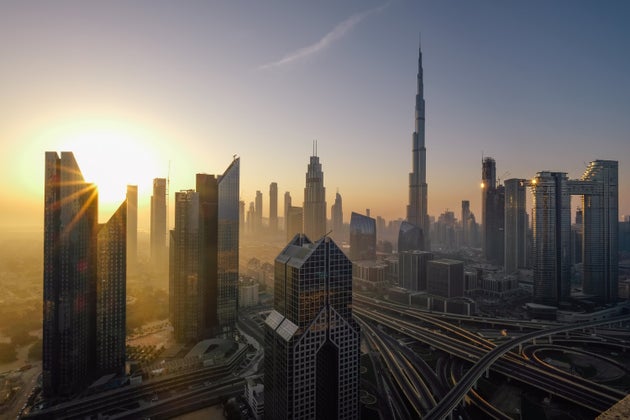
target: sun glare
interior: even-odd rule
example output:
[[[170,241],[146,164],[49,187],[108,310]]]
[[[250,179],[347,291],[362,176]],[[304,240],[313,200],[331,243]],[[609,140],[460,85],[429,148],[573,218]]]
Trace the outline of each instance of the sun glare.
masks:
[[[114,127],[94,126],[77,131],[65,136],[58,151],[72,151],[74,155],[86,181],[97,185],[99,206],[103,210],[98,213],[111,213],[126,198],[126,185],[137,185],[139,198],[151,195],[152,178],[165,176],[168,163],[161,162],[157,155],[154,147],[144,133],[125,127]]]

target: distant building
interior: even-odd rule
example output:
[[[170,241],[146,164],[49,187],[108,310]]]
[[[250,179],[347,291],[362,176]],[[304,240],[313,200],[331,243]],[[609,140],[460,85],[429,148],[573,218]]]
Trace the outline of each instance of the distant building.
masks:
[[[496,164],[494,159],[490,157],[486,157],[482,163],[482,180],[481,184],[482,192],[482,245],[484,258],[489,262],[498,265],[503,265],[504,253],[504,206],[505,194],[503,186],[497,185],[496,172]]]
[[[167,268],[167,262],[168,262],[166,249],[167,227],[167,203],[166,178],[155,178],[153,181],[153,194],[151,197],[151,227],[150,231],[151,249],[151,263],[154,269],[159,272],[164,272]]]
[[[440,296],[447,298],[460,297],[464,296],[464,265],[462,261],[448,259],[428,260],[427,267],[427,292],[430,294]]]
[[[350,230],[350,251],[349,255],[351,261],[368,260],[376,260],[376,224],[375,219],[353,212],[351,213]]]
[[[424,250],[424,239],[422,229],[410,223],[403,221],[400,225],[398,237],[398,252],[412,250]]]
[[[270,185],[269,196],[269,227],[271,232],[273,233],[277,232],[278,228],[278,187],[276,182],[272,182]]]
[[[256,420],[262,419],[264,414],[264,384],[259,380],[255,380],[251,378],[247,378],[245,388],[245,396],[248,403]]]
[[[332,232],[331,236],[337,240],[342,240],[344,236],[343,216],[342,199],[341,195],[337,191],[334,204],[331,207],[331,212]]]
[[[284,195],[284,225],[285,235],[288,231],[289,209],[292,205],[292,201],[291,197],[290,192],[286,191]],[[288,238],[287,241],[289,240]]]
[[[471,246],[472,241],[471,240],[471,221],[470,202],[467,200],[462,200],[462,213],[461,217],[462,231],[462,241],[461,245],[466,247],[467,246]]]
[[[526,188],[529,182],[524,179],[509,179],[504,181],[505,189],[504,218],[504,261],[505,273],[509,274],[514,272],[521,268],[527,268],[527,255],[528,241],[527,237],[528,227],[526,209]]]
[[[265,419],[297,418],[302,419],[359,419],[359,377],[360,331],[352,315],[352,264],[331,238],[324,236],[313,243],[305,235],[297,235],[278,256],[275,261],[274,308],[265,321]]]
[[[316,240],[326,234],[326,222],[327,224],[326,212],[327,208],[325,196],[324,176],[317,152],[315,142],[314,151],[307,168],[306,177],[306,185],[304,191],[303,216],[303,232],[310,238]]]
[[[433,254],[431,252],[414,250],[399,252],[399,265],[398,269],[399,283],[400,287],[404,288],[411,291],[420,291],[427,290],[427,272],[428,262],[434,258]]]
[[[137,233],[138,229],[137,225],[138,211],[138,189],[137,185],[127,185],[126,202],[127,200],[127,236],[126,240],[127,244],[127,254],[126,258],[127,262],[127,268],[129,272],[135,272],[137,268]]]
[[[254,232],[259,232],[262,230],[263,222],[262,224],[263,216],[263,196],[261,191],[257,190],[255,198],[254,228]]]
[[[287,229],[286,233],[287,237],[287,240],[289,240],[297,234],[303,233],[303,209],[300,207],[289,206],[288,210],[287,221]]]
[[[353,290],[367,290],[374,291],[384,289],[389,286],[389,282],[387,278],[388,270],[389,269],[388,264],[382,261],[366,260],[352,262]]]
[[[243,280],[239,282],[239,308],[255,306],[259,304],[259,284],[257,281],[249,280]]]

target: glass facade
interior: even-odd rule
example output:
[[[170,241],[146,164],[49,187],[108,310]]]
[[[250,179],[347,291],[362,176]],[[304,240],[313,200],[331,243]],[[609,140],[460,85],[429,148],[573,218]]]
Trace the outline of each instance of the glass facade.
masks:
[[[265,419],[288,418],[312,419],[323,418],[355,419],[359,417],[359,328],[352,316],[352,264],[331,238],[325,236],[313,244],[305,235],[296,235],[286,248],[276,257],[275,274],[274,309],[265,321]]]
[[[353,212],[351,213],[350,228],[350,258],[352,261],[367,260],[376,260],[376,222],[373,218]]]
[[[398,244],[398,252],[413,250],[424,250],[424,242],[423,231],[418,227],[408,222],[402,222],[399,229]]]
[[[508,274],[515,272],[519,268],[525,268],[527,260],[527,227],[526,204],[526,195],[525,190],[528,183],[525,179],[509,179],[505,181],[505,214],[504,243],[505,251],[504,262],[505,272]]]

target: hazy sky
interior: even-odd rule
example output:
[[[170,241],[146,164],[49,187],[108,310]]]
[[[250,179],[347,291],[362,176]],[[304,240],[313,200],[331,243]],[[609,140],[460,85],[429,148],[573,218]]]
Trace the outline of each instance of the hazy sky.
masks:
[[[0,230],[43,225],[43,171],[45,150],[73,150],[87,180],[97,183],[101,192],[100,219],[107,219],[124,196],[127,182],[140,185],[140,230],[148,230],[147,212],[152,178],[167,176],[170,162],[171,192],[194,187],[195,172],[221,173],[237,153],[241,158],[241,198],[248,204],[261,189],[267,216],[269,183],[278,182],[280,205],[285,191],[301,206],[307,164],[316,138],[327,190],[328,214],[337,190],[342,194],[346,222],[353,210],[392,219],[406,216],[419,32],[422,38],[426,108],[427,173],[429,213],[436,216],[449,207],[459,218],[462,199],[468,199],[479,218],[481,154],[496,158],[498,176],[531,178],[540,170],[564,171],[577,178],[591,159],[618,159],[620,166],[620,215],[630,212],[630,1],[355,1],[305,2],[271,1],[4,1],[0,2],[0,190]]]

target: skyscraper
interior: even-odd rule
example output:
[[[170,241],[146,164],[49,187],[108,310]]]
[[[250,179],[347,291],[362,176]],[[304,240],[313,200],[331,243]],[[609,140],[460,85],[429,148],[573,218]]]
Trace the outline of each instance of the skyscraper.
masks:
[[[505,179],[504,232],[504,263],[505,273],[509,274],[514,272],[519,268],[526,268],[527,264],[527,231],[526,198],[525,188],[529,184],[526,179]]]
[[[155,178],[153,181],[153,194],[151,197],[151,228],[150,232],[151,248],[151,263],[154,269],[160,272],[166,270],[166,256],[167,213],[166,178]]]
[[[534,301],[538,303],[557,306],[559,302],[568,298],[570,294],[570,198],[567,174],[562,172],[554,172],[544,171],[538,172],[531,185],[532,197],[533,227],[533,265]]]
[[[256,192],[255,201],[255,231],[259,233],[262,229],[263,209],[263,196],[261,191],[257,190]]]
[[[503,186],[498,186],[496,178],[496,164],[494,159],[490,157],[486,157],[482,162],[482,180],[481,184],[482,192],[482,245],[484,258],[491,263],[499,265],[503,265],[504,251],[504,199],[505,195]]]
[[[278,188],[276,182],[272,182],[270,185],[269,194],[269,223],[270,231],[273,233],[277,232],[278,228]]]
[[[462,213],[461,217],[462,231],[462,246],[471,246],[471,238],[470,240],[471,232],[471,223],[470,202],[467,200],[462,200]]]
[[[97,277],[96,281],[97,295],[96,320],[96,370],[98,374],[116,373],[117,374],[125,374],[126,350],[126,300],[127,246],[126,242],[129,234],[128,225],[128,201],[122,203],[106,224],[100,224],[97,236]]]
[[[137,185],[127,185],[127,191],[126,195],[127,205],[127,264],[129,272],[134,272],[137,267],[137,239],[138,191]]]
[[[175,228],[171,231],[170,312],[176,340],[183,342],[208,338],[233,331],[235,324],[238,305],[239,201],[240,159],[236,158],[222,175],[196,174],[196,191],[189,190],[176,193]]]
[[[428,187],[426,181],[426,159],[425,136],[425,103],[423,95],[423,82],[422,53],[419,47],[419,52],[417,82],[417,91],[415,105],[415,130],[412,136],[412,173],[409,174],[409,204],[407,207],[407,222],[417,226],[422,230],[428,250],[429,230],[429,221],[427,209],[427,195]]]
[[[376,260],[376,222],[373,218],[353,212],[351,213],[350,228],[350,260],[354,262],[361,260]]]
[[[274,308],[265,321],[265,419],[299,418],[304,419],[357,419],[359,415],[359,379],[360,331],[352,315],[352,264],[330,237],[322,237],[313,243],[303,235],[296,235],[275,260],[274,297]]]
[[[618,294],[618,249],[619,233],[618,192],[618,161],[596,160],[589,164],[581,179],[582,189],[583,231],[583,291],[605,302],[616,302]]]
[[[124,372],[126,331],[125,318],[127,206],[124,202],[106,224],[98,225],[98,196],[96,186],[85,181],[72,152],[45,152],[44,262],[43,349],[42,382],[45,397],[68,397],[82,390],[98,374]]]
[[[287,221],[287,231],[286,229],[287,242],[297,234],[303,233],[303,210],[301,207],[289,206],[286,217]]]
[[[199,276],[199,229],[200,219],[199,194],[192,190],[184,190],[175,193],[175,225],[170,234],[169,292],[172,305],[169,309],[175,339],[180,342],[195,341],[202,338],[204,310],[203,293]]]
[[[534,299],[546,303],[555,305],[570,294],[571,236],[571,195],[582,195],[582,219],[583,291],[595,300],[606,303],[616,302],[618,293],[618,161],[596,160],[591,162],[580,180],[568,180],[566,173],[545,171],[538,173],[531,186],[533,201]]]
[[[96,238],[98,214],[98,194],[95,186],[85,181],[73,154],[69,152],[61,152],[60,158],[56,152],[46,152],[45,157],[44,259],[43,360],[42,371],[43,391],[45,396],[69,396],[80,390],[93,378],[95,362],[96,318],[96,267],[97,247]]]
[[[342,198],[338,191],[336,195],[334,204],[331,207],[332,236],[338,240],[342,239],[343,233],[343,217]]]
[[[303,224],[303,232],[310,238],[318,239],[326,233],[326,210],[327,208],[325,196],[324,176],[317,152],[317,146],[314,142],[314,150],[307,168],[306,179],[306,185],[304,191],[303,215],[304,219]]]
[[[284,195],[284,225],[285,235],[288,231],[288,211],[292,204],[292,200],[291,197],[290,192],[286,191]],[[286,239],[289,240],[290,238]]]

